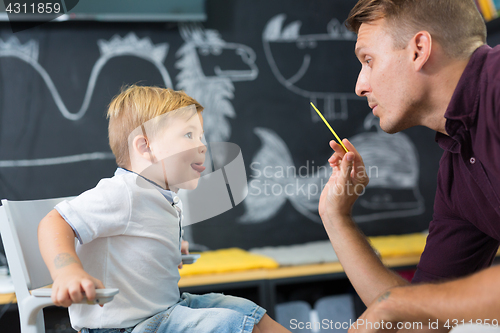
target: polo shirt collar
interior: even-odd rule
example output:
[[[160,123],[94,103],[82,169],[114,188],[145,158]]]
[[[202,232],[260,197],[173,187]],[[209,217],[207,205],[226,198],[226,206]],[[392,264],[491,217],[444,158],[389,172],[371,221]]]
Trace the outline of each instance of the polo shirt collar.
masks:
[[[454,136],[460,127],[465,127],[466,130],[469,130],[475,122],[477,115],[479,96],[479,90],[481,85],[482,71],[488,52],[492,49],[487,45],[483,45],[476,50],[472,55],[458,83],[444,116],[447,120],[445,126],[445,128],[450,137]]]
[[[159,185],[145,177],[132,171],[128,170],[124,168],[118,167],[116,171],[115,170],[115,175],[125,174],[128,173],[132,173],[137,175],[141,177],[146,180],[157,188],[164,197],[172,204],[177,204],[179,203],[178,198],[176,193],[172,191],[164,189]]]
[[[445,124],[445,129],[449,136],[448,136],[437,131],[435,139],[442,149],[455,153],[460,151],[462,136],[461,129],[469,130],[474,124],[476,120],[479,100],[479,92],[483,75],[482,71],[488,52],[492,49],[487,45],[483,45],[476,50],[472,55],[456,87],[444,116],[447,120]]]

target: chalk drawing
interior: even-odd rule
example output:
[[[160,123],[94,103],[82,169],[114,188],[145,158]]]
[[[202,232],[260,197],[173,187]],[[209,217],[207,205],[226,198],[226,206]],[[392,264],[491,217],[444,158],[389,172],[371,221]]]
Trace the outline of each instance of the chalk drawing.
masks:
[[[334,43],[341,41],[356,41],[356,35],[345,28],[337,19],[333,19],[327,24],[326,33],[316,34],[300,35],[301,21],[295,21],[282,28],[286,18],[286,14],[280,14],[275,16],[267,23],[262,36],[265,55],[272,71],[277,80],[285,87],[296,94],[307,98],[320,108],[324,115],[329,120],[333,120],[337,119],[346,120],[348,117],[348,100],[359,100],[360,98],[353,93],[312,91],[299,87],[300,81],[309,70],[314,57],[318,52],[313,52],[319,43],[332,43],[332,49],[335,49]],[[302,60],[302,64],[295,73],[287,78],[281,72],[271,49],[272,47],[277,48],[283,48],[288,44],[296,44],[297,50],[292,54],[288,54],[288,57],[295,57],[305,53]],[[311,118],[313,122],[321,121],[319,117],[311,107]],[[340,110],[335,110],[335,100],[340,101]],[[318,104],[318,99],[324,99],[324,104]],[[290,59],[280,59],[286,61]]]
[[[418,183],[420,171],[418,153],[414,144],[406,134],[402,133],[390,134],[386,133],[380,128],[379,120],[370,112],[365,119],[364,124],[365,131],[376,127],[376,132],[364,132],[353,137],[351,141],[361,155],[368,171],[371,175],[369,184],[364,195],[358,199],[358,203],[365,214],[356,216],[356,222],[362,222],[390,218],[420,215],[425,212],[424,200],[419,190]]]
[[[174,66],[181,71],[176,77],[177,83],[177,88],[183,90],[198,101],[207,110],[203,113],[205,138],[207,142],[225,142],[231,137],[231,126],[228,118],[235,118],[236,114],[231,101],[234,97],[235,88],[233,82],[256,80],[258,73],[258,68],[255,62],[256,58],[254,50],[243,44],[227,42],[222,38],[217,30],[204,29],[199,23],[179,24],[179,32],[185,43],[179,49],[176,54],[179,59]],[[226,159],[227,152],[222,149],[216,151],[210,151],[206,155],[205,163],[206,169],[202,175],[212,172],[212,160],[219,162],[214,165],[226,165],[222,161]],[[195,243],[191,227],[187,226],[183,237],[197,250],[208,250],[207,246]],[[221,64],[227,64],[230,56],[241,61],[237,67],[246,69],[221,69]],[[217,58],[218,64],[211,68],[202,67],[202,58],[206,56],[212,56]],[[179,195],[184,202],[189,203],[189,192],[180,191]],[[213,68],[213,75],[206,73]]]
[[[253,159],[251,166],[252,173],[249,177],[248,187],[250,192],[243,202],[246,213],[238,219],[240,223],[261,223],[269,220],[277,214],[288,199],[298,212],[313,221],[320,223],[321,221],[317,213],[318,206],[321,190],[331,174],[331,169],[328,165],[315,172],[312,161],[301,177],[301,170],[295,168],[291,154],[286,144],[274,131],[264,128],[255,128],[254,132],[262,142],[262,146]]]
[[[97,41],[98,47],[100,52],[100,56],[94,65],[92,69],[82,106],[77,112],[73,113],[67,109],[58,92],[50,76],[44,68],[38,63],[39,47],[38,41],[30,40],[23,45],[16,36],[12,36],[6,41],[0,40],[0,57],[14,57],[24,61],[33,67],[41,76],[48,88],[62,116],[71,121],[76,121],[82,118],[87,112],[95,87],[98,77],[102,69],[109,60],[115,57],[124,56],[135,56],[151,62],[159,71],[166,87],[173,87],[170,77],[167,70],[163,64],[169,49],[169,45],[165,43],[154,45],[148,37],[141,39],[138,38],[135,33],[131,32],[123,38],[115,34],[109,41],[101,39]],[[73,163],[87,160],[114,159],[113,153],[105,152],[96,152],[94,153],[45,159],[41,159],[12,161],[0,161],[0,168],[24,166],[54,165],[68,163]]]
[[[365,118],[364,127],[368,131],[375,127],[377,132],[365,132],[352,137],[351,141],[363,158],[370,180],[365,193],[358,200],[357,204],[354,208],[353,215],[356,222],[365,222],[389,218],[413,216],[422,214],[425,210],[424,201],[418,187],[419,165],[417,152],[413,143],[404,133],[388,134],[381,130],[377,119],[371,113]],[[268,221],[277,214],[288,200],[297,211],[314,222],[320,222],[318,207],[321,192],[331,173],[331,169],[328,163],[321,166],[315,166],[315,162],[311,161],[300,167],[295,166],[286,143],[274,131],[257,127],[254,131],[263,144],[254,157],[250,167],[252,171],[248,184],[249,192],[244,202],[245,214],[239,218],[239,223],[260,223]]]
[[[114,155],[110,152],[95,152],[93,153],[82,154],[67,156],[50,158],[46,158],[29,160],[4,160],[0,161],[0,168],[19,167],[31,167],[53,165],[58,165],[71,163],[75,163],[83,161],[94,160],[100,160],[115,159]]]
[[[230,100],[234,98],[234,81],[251,81],[258,77],[258,69],[255,63],[256,56],[254,50],[244,44],[231,43],[224,41],[216,30],[206,30],[199,24],[181,24],[179,29],[182,37],[185,42],[176,53],[179,59],[174,66],[181,71],[177,76],[177,87],[183,90],[203,105],[207,112],[203,114],[205,135],[208,142],[224,142],[228,140],[231,134],[231,127],[227,118],[232,118],[236,116],[233,105]],[[215,75],[207,75],[201,65],[200,57],[211,55],[220,58],[220,64],[224,63],[228,53],[236,54],[241,60],[242,64],[249,68],[244,70],[222,70],[218,64],[213,68]]]
[[[123,38],[117,35],[113,36],[110,41],[102,40],[98,40],[97,42],[101,55],[94,65],[90,77],[83,103],[79,110],[75,113],[70,112],[64,104],[50,76],[38,62],[38,42],[31,40],[22,45],[16,37],[12,36],[5,42],[0,39],[0,57],[16,57],[28,63],[39,73],[49,89],[60,112],[66,119],[75,121],[80,119],[84,116],[88,109],[99,73],[107,62],[112,58],[120,56],[135,56],[151,62],[160,71],[166,87],[172,87],[172,82],[163,62],[168,52],[169,47],[167,43],[154,45],[148,37],[140,39],[132,32]]]

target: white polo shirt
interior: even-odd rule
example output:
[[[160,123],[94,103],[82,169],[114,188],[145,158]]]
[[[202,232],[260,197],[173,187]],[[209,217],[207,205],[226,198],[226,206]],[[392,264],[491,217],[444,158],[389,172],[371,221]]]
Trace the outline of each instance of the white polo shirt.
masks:
[[[76,304],[69,307],[70,318],[73,328],[79,330],[84,327],[89,328],[122,328],[134,326],[145,319],[165,310],[179,300],[178,282],[180,278],[177,265],[181,262],[180,243],[180,210],[175,208],[160,191],[158,187],[136,174],[119,168],[114,177],[101,180],[96,187],[83,193],[74,199],[62,202],[55,207],[64,219],[72,226],[80,242],[77,246],[77,253],[87,273],[102,281],[105,287],[121,289],[113,301],[101,307],[94,305]]]

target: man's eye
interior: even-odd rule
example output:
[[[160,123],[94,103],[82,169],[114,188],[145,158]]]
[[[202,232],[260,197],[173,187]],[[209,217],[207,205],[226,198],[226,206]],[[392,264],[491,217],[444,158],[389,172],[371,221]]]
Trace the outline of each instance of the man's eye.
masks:
[[[185,134],[186,137],[190,139],[192,139],[192,132],[189,132]]]

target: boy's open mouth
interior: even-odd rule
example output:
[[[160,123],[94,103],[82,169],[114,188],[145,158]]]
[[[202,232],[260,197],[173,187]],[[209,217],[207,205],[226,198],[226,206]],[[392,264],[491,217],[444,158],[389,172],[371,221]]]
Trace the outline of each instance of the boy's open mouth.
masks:
[[[200,163],[192,163],[191,166],[194,170],[200,173],[202,173],[205,169],[205,167]]]

